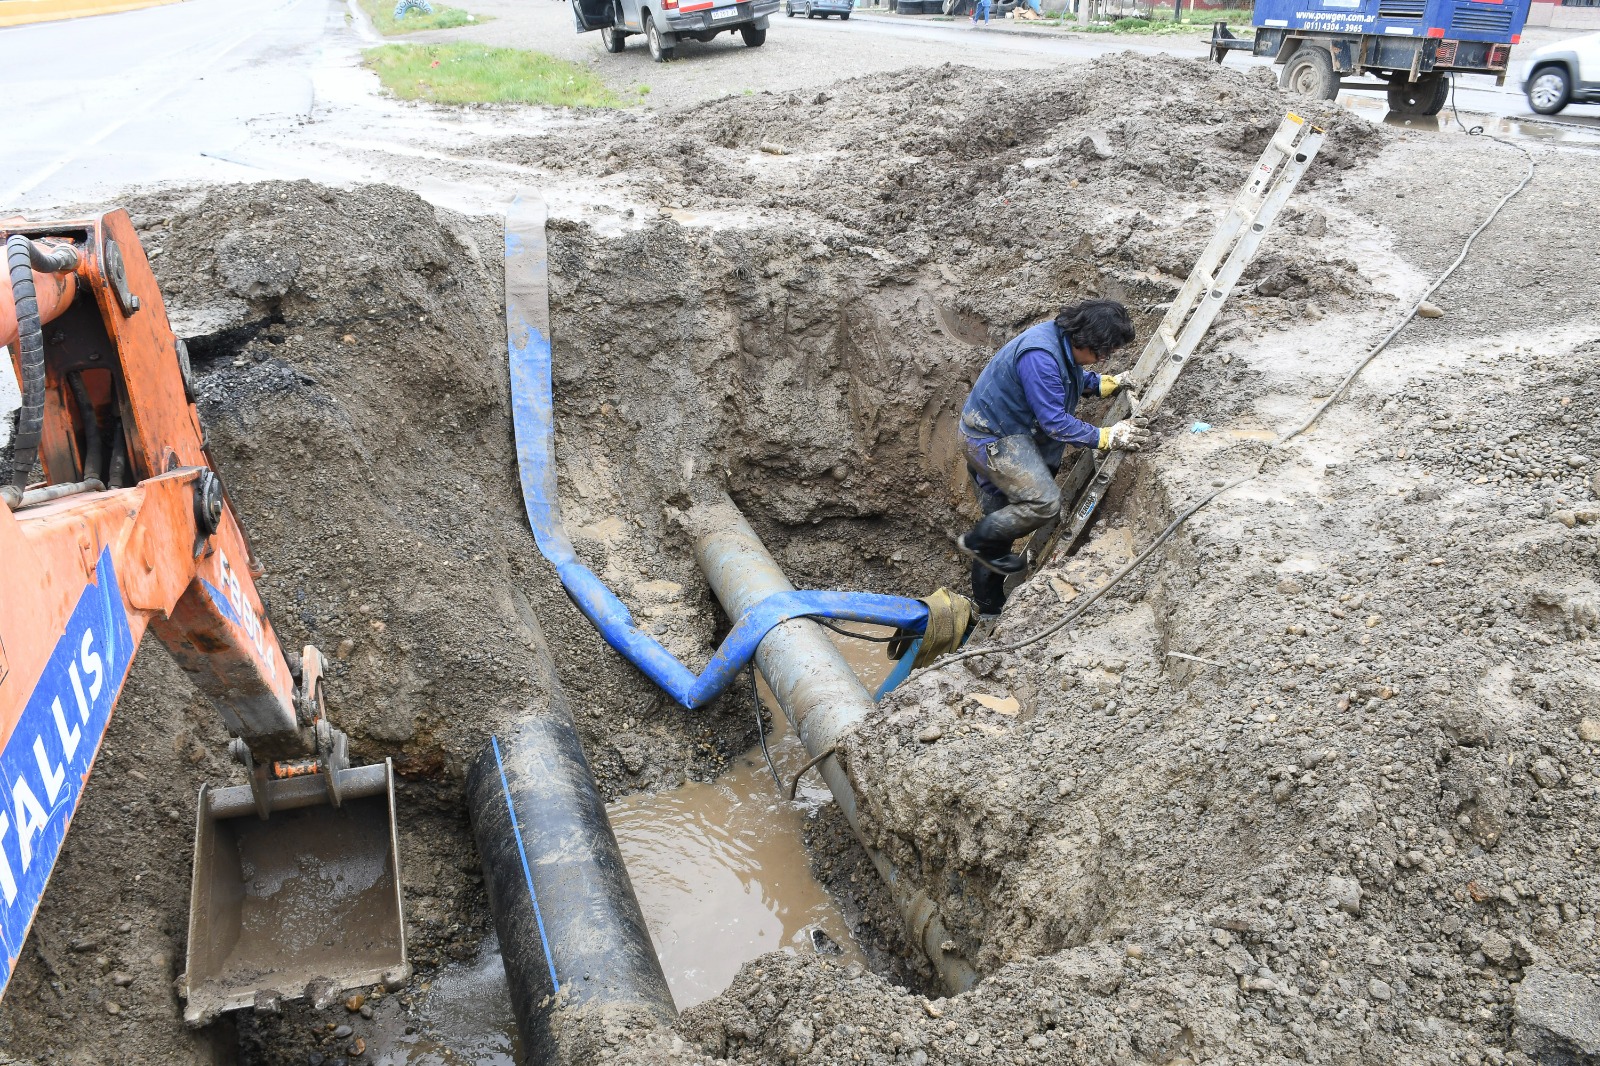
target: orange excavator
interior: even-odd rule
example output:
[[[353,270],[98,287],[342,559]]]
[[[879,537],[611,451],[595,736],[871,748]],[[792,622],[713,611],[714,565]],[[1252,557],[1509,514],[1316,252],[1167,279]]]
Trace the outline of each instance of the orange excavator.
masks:
[[[350,767],[347,737],[328,721],[321,656],[312,646],[291,657],[281,649],[254,583],[261,573],[205,445],[186,348],[170,327],[163,299],[127,213],[116,210],[96,218],[41,224],[2,219],[8,282],[0,284],[0,350],[9,351],[23,395],[9,471],[0,463],[0,931],[0,992],[15,967],[142,636],[148,627],[220,713],[248,783],[200,789],[186,967],[181,983],[188,1023],[202,1026],[229,1009],[274,1010],[280,1001],[305,996],[324,1005],[347,988],[382,983],[394,988],[408,979],[390,764]]]

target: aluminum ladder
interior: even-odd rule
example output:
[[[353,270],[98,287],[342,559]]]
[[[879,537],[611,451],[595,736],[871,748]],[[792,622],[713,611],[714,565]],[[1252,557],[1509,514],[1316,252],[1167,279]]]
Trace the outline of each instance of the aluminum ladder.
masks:
[[[1287,113],[1237,197],[1124,381],[1125,387],[1115,398],[1105,423],[1107,427],[1130,417],[1149,417],[1157,411],[1225,303],[1237,281],[1255,257],[1267,233],[1321,146],[1325,132],[1294,113]],[[1014,579],[1019,582],[1048,564],[1062,545],[1070,548],[1090,522],[1128,453],[1113,450],[1101,455],[1092,449],[1083,449],[1061,483],[1062,498],[1074,500],[1072,509],[1034,532],[1027,547],[1027,568]]]

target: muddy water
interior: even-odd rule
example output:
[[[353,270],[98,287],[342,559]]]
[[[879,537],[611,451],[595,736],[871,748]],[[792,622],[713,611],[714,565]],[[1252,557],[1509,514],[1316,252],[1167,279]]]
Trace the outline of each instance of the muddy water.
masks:
[[[794,804],[783,801],[760,748],[739,758],[716,782],[691,784],[666,792],[628,797],[609,806],[608,813],[678,1008],[685,1009],[725,989],[742,964],[771,950],[823,951],[843,962],[865,962],[843,917],[810,871],[802,836],[806,821],[832,798],[813,770],[801,780]],[[401,1012],[397,996],[381,1000],[367,1044],[368,1060],[376,1066],[514,1066],[519,1046],[498,944],[491,932],[472,961],[448,966],[435,973],[410,1012]],[[784,790],[808,758],[764,685],[761,695],[776,728],[767,745]],[[834,641],[869,691],[875,691],[892,667],[882,644],[834,636]],[[889,629],[849,623],[851,630],[887,636]]]
[[[470,962],[445,966],[419,987],[418,1002],[409,1014],[400,1010],[397,997],[385,997],[376,1007],[372,1032],[367,1038],[366,1058],[375,1066],[514,1066],[520,1058],[520,1049],[498,942],[491,932]]]
[[[1589,145],[1600,143],[1600,127],[1583,120],[1541,118],[1533,115],[1506,116],[1463,113],[1459,118],[1448,109],[1435,116],[1410,116],[1390,111],[1384,96],[1361,93],[1342,93],[1336,99],[1340,105],[1362,117],[1391,126],[1425,132],[1457,132],[1477,127],[1490,134],[1522,138],[1554,144]]]
[[[802,837],[806,820],[832,798],[813,770],[801,781],[794,804],[785,801],[759,748],[742,757],[714,782],[689,784],[666,792],[626,797],[607,810],[677,1006],[683,1010],[724,990],[743,963],[772,950],[822,951],[847,961],[865,962],[842,915],[812,875]],[[767,746],[783,790],[808,760],[803,748],[762,686],[763,699],[777,727]],[[835,636],[835,641],[869,690],[874,690],[892,667],[881,645]],[[853,630],[879,632],[878,628],[851,624]]]

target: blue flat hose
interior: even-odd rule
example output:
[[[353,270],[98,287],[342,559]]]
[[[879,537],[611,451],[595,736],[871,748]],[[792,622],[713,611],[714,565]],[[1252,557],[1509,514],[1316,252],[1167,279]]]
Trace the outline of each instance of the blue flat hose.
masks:
[[[508,211],[505,234],[506,312],[512,411],[525,508],[540,552],[554,566],[570,598],[614,649],[687,709],[702,707],[728,687],[753,656],[766,632],[789,619],[812,616],[894,626],[916,633],[925,630],[929,611],[920,600],[872,593],[817,591],[793,591],[772,595],[741,615],[704,670],[697,676],[651,636],[638,629],[626,605],[578,558],[561,522],[554,457],[552,357],[548,325],[548,262],[545,241],[545,207],[540,200],[518,197]]]

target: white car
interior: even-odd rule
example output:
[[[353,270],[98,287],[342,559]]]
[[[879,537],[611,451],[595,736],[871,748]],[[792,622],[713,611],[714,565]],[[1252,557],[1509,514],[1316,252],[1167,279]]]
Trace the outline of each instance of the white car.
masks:
[[[1525,58],[1523,85],[1531,110],[1542,115],[1554,115],[1573,103],[1600,103],[1600,32],[1544,45],[1532,51]]]

